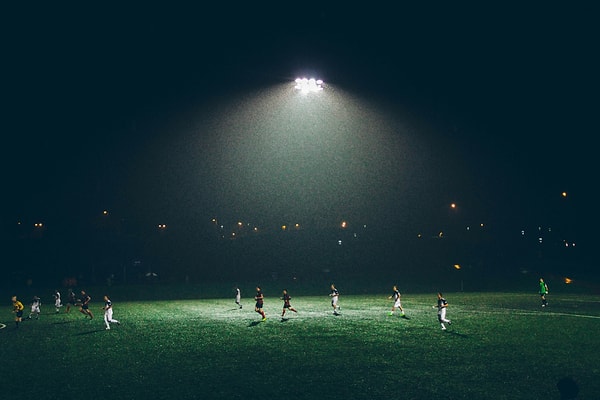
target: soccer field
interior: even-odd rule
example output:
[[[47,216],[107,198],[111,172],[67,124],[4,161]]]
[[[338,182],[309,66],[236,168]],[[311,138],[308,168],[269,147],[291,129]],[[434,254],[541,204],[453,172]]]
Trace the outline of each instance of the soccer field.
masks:
[[[398,398],[403,399],[559,399],[556,382],[570,375],[580,384],[580,399],[596,399],[600,393],[600,369],[597,360],[600,349],[600,297],[588,295],[557,295],[549,297],[550,306],[542,310],[537,295],[517,293],[444,293],[449,303],[448,316],[453,322],[446,332],[441,330],[437,318],[435,294],[402,294],[407,318],[387,315],[393,303],[384,295],[340,296],[341,316],[333,316],[328,296],[295,297],[292,292],[292,304],[299,312],[284,320],[280,318],[282,302],[273,296],[265,299],[266,321],[262,323],[250,299],[243,300],[243,309],[238,309],[232,299],[126,302],[113,297],[114,315],[122,324],[105,331],[100,303],[93,303],[94,320],[85,319],[77,310],[55,314],[52,305],[43,305],[41,319],[24,321],[16,330],[9,307],[0,313],[0,334],[1,348],[0,379],[4,381],[2,399],[63,399],[72,397],[119,399],[235,399],[286,397],[290,399],[315,399],[329,397],[352,399]]]

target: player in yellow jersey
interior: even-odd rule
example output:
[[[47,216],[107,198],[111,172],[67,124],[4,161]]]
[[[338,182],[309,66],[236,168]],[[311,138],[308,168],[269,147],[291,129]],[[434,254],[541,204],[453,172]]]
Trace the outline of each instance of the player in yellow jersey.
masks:
[[[13,309],[14,314],[15,312],[15,320],[16,328],[18,328],[19,324],[22,320],[24,305],[18,300],[16,295],[12,297]]]

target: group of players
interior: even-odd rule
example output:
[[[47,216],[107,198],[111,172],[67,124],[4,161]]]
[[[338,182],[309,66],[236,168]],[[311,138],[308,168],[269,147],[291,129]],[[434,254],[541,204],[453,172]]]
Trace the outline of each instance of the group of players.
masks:
[[[75,294],[72,289],[68,289],[66,313],[70,312],[71,307],[79,306],[79,310],[87,318],[93,319],[94,315],[89,307],[91,296],[85,290],[81,290],[79,299]],[[432,306],[438,310],[438,319],[442,330],[446,330],[446,324],[450,325],[453,323],[446,316],[448,303],[441,293],[437,292],[437,305]],[[103,296],[104,304],[102,308],[104,312],[104,321],[106,330],[110,330],[110,324],[120,325],[119,321],[113,318],[113,311],[112,302],[107,294]],[[392,316],[396,311],[400,311],[400,316],[406,318],[401,302],[401,295],[396,284],[394,285],[392,294],[387,298],[395,302],[388,315]],[[255,311],[262,317],[262,321],[266,321],[266,314],[264,310],[264,297],[261,287],[257,285],[255,297]],[[329,296],[333,310],[333,315],[337,316],[341,314],[339,299],[340,294],[335,285],[331,283]],[[16,328],[23,319],[24,305],[15,295],[12,299]],[[284,321],[286,312],[290,311],[296,313],[296,309],[291,306],[291,296],[285,288],[280,298],[284,302],[281,317]],[[34,296],[31,302],[31,311],[27,319],[39,319],[41,312],[41,300],[38,296]],[[546,283],[541,277],[539,282],[542,307],[546,307],[548,303],[546,297],[549,291]],[[56,289],[53,295],[55,302],[55,312],[59,313],[63,305],[60,292]],[[242,309],[240,287],[235,287],[235,303]]]
[[[80,312],[87,318],[93,319],[94,315],[90,309],[91,296],[85,290],[81,290],[79,298],[72,289],[68,289],[67,303],[65,312],[70,313],[71,308],[78,307]],[[104,321],[106,330],[110,330],[110,324],[115,324],[120,325],[119,321],[113,318],[113,313],[112,302],[107,294],[103,296],[104,304],[102,308],[104,312]],[[15,295],[12,297],[13,311],[15,315],[15,326],[18,328],[23,319],[24,307],[23,303]],[[31,302],[31,311],[27,319],[31,319],[35,316],[38,320],[41,313],[41,300],[39,296],[34,296]],[[55,313],[58,314],[63,305],[60,290],[55,290],[53,295],[54,299]]]
[[[448,306],[448,302],[443,296],[441,292],[437,292],[437,305],[432,306],[438,309],[438,319],[442,330],[446,330],[446,324],[451,325],[452,321],[446,318],[446,311]],[[394,300],[394,304],[391,309],[388,315],[393,316],[396,311],[400,311],[400,316],[406,318],[401,302],[401,295],[396,284],[394,285],[392,294],[387,299]],[[264,310],[264,296],[261,287],[257,285],[254,298],[255,302],[255,311],[262,317],[261,321],[266,321],[266,314]],[[331,299],[331,305],[333,309],[333,315],[337,316],[341,314],[341,309],[339,303],[339,298],[340,294],[335,284],[331,284],[329,296]],[[286,289],[284,289],[280,298],[284,302],[281,317],[285,321],[285,315],[287,311],[298,312],[290,305],[291,297]],[[241,293],[239,287],[236,287],[235,303],[242,309],[241,300]]]

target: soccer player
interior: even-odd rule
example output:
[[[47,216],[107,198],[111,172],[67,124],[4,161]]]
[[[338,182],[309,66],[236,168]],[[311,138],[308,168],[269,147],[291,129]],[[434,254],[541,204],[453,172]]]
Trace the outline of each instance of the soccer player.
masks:
[[[548,304],[547,299],[546,301],[546,296],[549,292],[547,284],[545,283],[543,278],[539,278],[539,293],[541,297],[541,306],[545,308]]]
[[[329,295],[331,298],[331,303],[333,310],[333,314],[336,315],[340,315],[340,307],[338,303],[339,297],[339,292],[333,283],[332,283],[330,287],[331,291]]]
[[[41,312],[40,306],[41,308],[41,300],[38,296],[34,296],[31,302],[31,310],[29,315],[26,319],[32,319],[32,316],[35,315],[35,320],[39,319],[39,316]]]
[[[67,297],[68,301],[65,313],[69,313],[72,306],[75,307],[77,300],[76,296],[73,290],[69,288],[68,291]]]
[[[12,296],[13,310],[15,314],[15,323],[17,329],[19,325],[19,324],[22,320],[24,305],[18,300],[16,295]]]
[[[297,313],[297,310],[293,308],[290,304],[291,297],[288,293],[286,289],[284,289],[282,293],[282,297],[280,299],[284,301],[282,313],[281,317],[283,319],[287,309],[294,312]]]
[[[241,292],[240,288],[236,286],[235,291],[236,293],[235,298],[235,302],[239,307],[239,309],[242,309],[241,300]]]
[[[54,292],[53,296],[55,300],[55,313],[59,314],[60,307],[62,307],[61,298],[61,293],[56,289]]]
[[[400,310],[401,314],[401,316],[405,316],[403,308],[401,304],[401,295],[396,285],[393,286],[393,291],[392,295],[389,296],[388,299],[392,299],[394,300],[394,304],[389,314],[391,316],[393,316],[394,312],[396,309]]]
[[[437,296],[438,300],[437,302],[438,316],[438,321],[440,322],[442,330],[446,330],[445,322],[446,323],[451,326],[451,322],[450,320],[446,318],[446,311],[448,306],[448,302],[447,301],[443,296],[441,292],[438,292]],[[435,305],[434,308],[436,307]]]
[[[104,297],[104,301],[105,303],[103,308],[104,312],[104,321],[106,326],[106,330],[110,330],[110,323],[114,323],[118,325],[120,325],[119,321],[115,319],[113,319],[113,312],[112,303],[110,299],[106,294]]]
[[[81,305],[79,311],[87,317],[88,316],[92,319],[93,319],[93,315],[90,309],[89,308],[89,304],[91,300],[91,296],[87,294],[85,290],[81,290]]]
[[[260,287],[258,285],[256,288],[256,294],[254,298],[256,302],[255,307],[255,312],[259,313],[262,317],[262,322],[266,321],[266,315],[263,309],[264,303],[264,296]]]

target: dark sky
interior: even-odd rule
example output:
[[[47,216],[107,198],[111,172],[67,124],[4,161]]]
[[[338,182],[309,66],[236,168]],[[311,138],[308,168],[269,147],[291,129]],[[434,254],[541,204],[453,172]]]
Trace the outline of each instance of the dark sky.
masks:
[[[592,141],[598,129],[595,115],[598,105],[597,14],[592,5],[507,4],[437,5],[320,5],[281,3],[277,5],[165,6],[136,5],[108,7],[104,5],[16,7],[3,13],[3,163],[4,220],[84,218],[105,208],[144,219],[204,219],[214,215],[272,221],[307,218],[383,219],[392,214],[402,221],[436,215],[452,200],[464,205],[472,219],[541,223],[555,212],[562,191],[567,191],[578,212],[569,215],[584,227],[595,217],[592,194],[596,171]],[[267,92],[305,73],[323,78],[338,95],[354,102],[329,103],[314,112],[315,120],[294,117],[290,103],[280,103]],[[313,142],[289,135],[288,144],[307,153],[282,150],[260,134],[280,130],[289,134],[309,123],[324,124],[315,134],[331,133],[331,139]],[[346,122],[351,138],[341,145],[344,154],[333,151]]]

